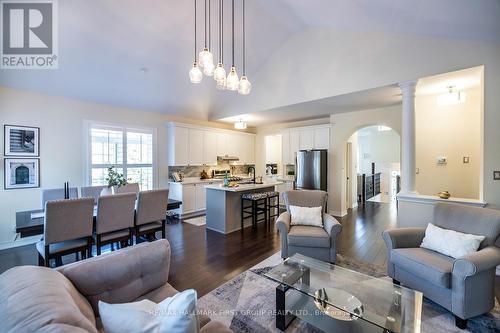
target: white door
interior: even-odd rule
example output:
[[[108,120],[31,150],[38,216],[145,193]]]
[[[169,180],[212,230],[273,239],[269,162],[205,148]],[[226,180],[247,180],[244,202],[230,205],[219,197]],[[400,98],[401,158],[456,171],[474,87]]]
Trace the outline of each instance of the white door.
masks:
[[[319,128],[314,130],[314,148],[317,149],[329,149],[330,144],[329,141],[329,136],[330,130],[327,126],[327,128]]]
[[[314,148],[314,130],[310,129],[306,129],[308,130],[301,130],[299,135],[299,144],[300,150],[310,150]]]
[[[195,211],[196,199],[195,187],[193,183],[188,185],[183,185],[182,192],[182,212],[183,214],[190,213]]]
[[[206,191],[205,184],[196,184],[195,189],[195,193],[196,199],[195,210],[197,211],[201,211],[206,209]]]
[[[176,166],[183,166],[188,165],[189,161],[189,140],[188,129],[183,127],[173,127],[174,135],[174,142],[169,143],[174,146],[170,148],[174,150],[174,159],[171,163]]]
[[[290,131],[290,164],[295,164],[295,160],[296,154],[300,149],[300,144],[299,146],[300,138],[300,133],[297,131]]]
[[[216,165],[217,163],[217,133],[210,131],[204,131],[204,140],[203,144],[204,148],[203,155],[204,153],[204,159],[203,164],[210,165]]]
[[[202,165],[204,161],[203,162],[204,153],[203,155],[204,150],[204,146],[203,142],[204,136],[204,131],[196,129],[189,129],[189,165]]]

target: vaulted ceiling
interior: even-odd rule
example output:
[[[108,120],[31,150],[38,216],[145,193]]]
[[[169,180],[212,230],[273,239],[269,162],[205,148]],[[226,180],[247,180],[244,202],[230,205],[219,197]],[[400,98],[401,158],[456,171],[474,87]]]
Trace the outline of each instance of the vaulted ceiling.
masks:
[[[215,120],[250,112],[274,112],[274,121],[279,121],[287,105],[301,103],[316,99],[324,99],[325,111],[340,106],[348,109],[351,101],[345,96],[359,86],[359,90],[373,88],[369,82],[345,84],[342,89],[318,89],[314,85],[317,75],[304,80],[309,71],[318,73],[317,54],[308,53],[309,42],[319,45],[323,36],[330,38],[324,42],[333,45],[328,49],[313,49],[327,59],[331,51],[331,64],[335,69],[347,65],[343,59],[356,59],[362,63],[366,50],[348,45],[349,36],[427,36],[457,40],[475,40],[500,43],[500,2],[496,0],[471,1],[467,0],[356,0],[247,0],[247,73],[254,86],[251,96],[238,96],[233,93],[216,90],[212,79],[205,77],[200,85],[189,83],[188,74],[193,58],[193,1],[163,0],[74,0],[59,2],[59,70],[0,70],[0,85],[101,103],[194,118]],[[236,28],[236,67],[241,67],[240,30],[239,24]],[[230,64],[230,48],[227,42],[224,49],[226,67]],[[240,0],[236,0],[236,23],[240,22]],[[225,39],[229,42],[229,16],[226,16]],[[301,84],[306,92],[298,96],[294,89]],[[300,82],[293,82],[295,72],[302,73]],[[225,13],[229,15],[230,1],[225,0]],[[213,14],[218,1],[212,0]],[[367,92],[367,101],[376,96]],[[215,36],[216,26],[214,14],[213,31]],[[362,66],[376,66],[376,63],[367,63]],[[331,75],[329,66],[324,76]],[[202,27],[202,20],[199,16],[198,26]],[[285,72],[276,67],[288,67]],[[199,7],[203,5],[203,0],[198,0]],[[338,82],[338,75],[331,78]],[[216,46],[214,37],[211,46]]]

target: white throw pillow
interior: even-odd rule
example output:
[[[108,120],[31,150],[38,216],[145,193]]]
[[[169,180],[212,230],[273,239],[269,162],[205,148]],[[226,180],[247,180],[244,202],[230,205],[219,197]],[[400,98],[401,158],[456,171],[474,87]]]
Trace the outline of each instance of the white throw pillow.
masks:
[[[451,230],[441,228],[429,223],[426,229],[424,238],[420,246],[420,247],[435,251],[454,258],[459,258],[475,252],[477,251],[481,243],[485,238],[485,236],[481,236],[463,233]]]
[[[137,302],[118,304],[110,304],[99,301],[99,311],[103,326],[106,333],[113,333],[134,332],[138,333],[147,332],[190,333],[195,333],[199,332],[199,324],[196,311],[196,307],[197,295],[195,290],[190,289],[168,298],[157,304],[148,300],[144,300]]]
[[[322,212],[322,207],[306,207],[294,206],[290,205],[289,207],[291,218],[291,225],[299,225],[312,226],[323,227]]]

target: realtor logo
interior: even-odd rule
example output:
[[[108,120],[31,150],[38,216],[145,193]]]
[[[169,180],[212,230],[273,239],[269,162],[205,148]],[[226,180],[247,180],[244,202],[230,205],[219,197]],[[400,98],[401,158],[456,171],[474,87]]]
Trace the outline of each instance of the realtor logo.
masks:
[[[58,64],[57,35],[57,4],[56,0],[0,0],[1,36],[1,63],[0,68],[5,69],[57,69]]]

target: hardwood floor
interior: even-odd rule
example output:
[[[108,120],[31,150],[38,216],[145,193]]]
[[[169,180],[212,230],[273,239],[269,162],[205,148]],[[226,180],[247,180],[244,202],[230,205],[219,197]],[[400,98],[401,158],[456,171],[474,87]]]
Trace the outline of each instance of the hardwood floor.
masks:
[[[186,223],[178,221],[166,225],[166,234],[172,248],[171,266],[169,282],[177,289],[182,290],[192,287],[198,291],[198,295],[202,296],[278,251],[280,247],[279,235],[272,229],[267,229],[262,224],[254,231],[248,228],[243,231],[225,235]],[[396,225],[396,209],[394,205],[368,202],[363,206],[356,209],[340,220],[343,226],[338,247],[340,254],[361,261],[379,264],[385,264],[386,256],[386,248],[381,236],[382,231]],[[35,245],[26,246],[0,251],[0,273],[12,267],[20,265],[37,265],[37,259]],[[74,256],[67,256],[62,260],[67,263],[74,261]],[[497,286],[497,297],[499,297],[500,288]],[[500,278],[496,285],[500,286]]]

